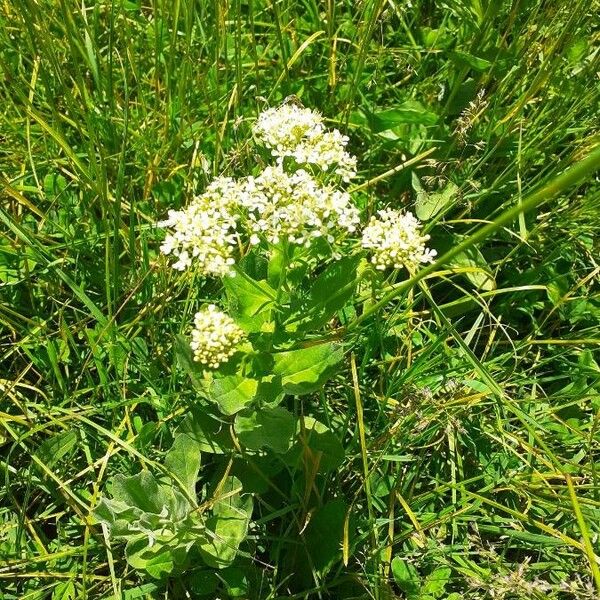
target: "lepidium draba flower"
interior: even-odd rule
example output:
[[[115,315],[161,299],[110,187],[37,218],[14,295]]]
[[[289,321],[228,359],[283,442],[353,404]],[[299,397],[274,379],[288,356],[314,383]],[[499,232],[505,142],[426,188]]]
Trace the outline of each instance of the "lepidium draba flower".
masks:
[[[274,167],[267,167],[258,177],[248,177],[245,182],[242,202],[246,211],[246,220],[251,243],[258,243],[262,237],[275,244],[284,241],[299,245],[309,246],[313,238],[322,237],[332,244],[339,236],[355,231],[359,222],[359,212],[352,202],[349,194],[330,186],[323,186],[305,170],[300,169],[290,175],[279,165]]]
[[[289,103],[285,103],[278,107],[267,109],[259,115],[252,128],[255,137],[271,150],[273,156],[278,157],[291,156],[298,145],[304,141],[321,133],[324,129],[322,116],[315,111]]]
[[[378,210],[378,217],[373,216],[363,231],[361,244],[363,248],[370,250],[372,254],[371,261],[376,269],[383,270],[392,267],[397,269],[405,267],[410,271],[416,270],[421,263],[431,262],[436,255],[436,251],[426,248],[425,244],[429,238],[429,235],[422,235],[420,223],[411,212],[402,212],[390,209]]]
[[[194,355],[194,360],[211,369],[217,369],[222,364],[228,361],[237,350],[245,335],[230,316],[220,310],[213,304],[207,306],[195,315],[194,324],[194,329],[192,330],[190,346]]]
[[[253,127],[254,136],[268,148],[280,164],[285,157],[291,157],[300,165],[315,165],[324,171],[334,172],[346,182],[356,175],[356,158],[345,151],[349,138],[335,129],[328,130],[324,125],[322,117],[318,112],[292,104],[286,103],[276,108],[268,109],[260,114]]]
[[[197,266],[204,275],[222,276],[232,273],[232,267],[235,263],[234,254],[237,243],[236,227],[238,218],[237,207],[240,191],[240,185],[232,178],[221,177],[214,180],[203,194],[194,198],[192,202],[184,209],[179,211],[169,210],[168,219],[158,224],[169,230],[161,247],[161,251],[167,255],[173,255],[178,259],[172,266],[178,270],[184,270],[192,265]]]

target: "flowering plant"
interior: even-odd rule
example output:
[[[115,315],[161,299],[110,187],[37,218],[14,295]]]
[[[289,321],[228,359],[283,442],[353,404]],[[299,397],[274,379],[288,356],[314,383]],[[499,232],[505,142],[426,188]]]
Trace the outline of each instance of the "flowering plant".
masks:
[[[206,278],[221,278],[223,286],[222,309],[211,303],[197,312],[190,335],[178,337],[176,346],[180,364],[186,370],[202,399],[181,424],[178,441],[188,444],[187,452],[233,455],[241,450],[245,455],[277,454],[284,464],[300,460],[302,449],[327,447],[329,455],[322,460],[319,469],[334,469],[343,457],[343,448],[327,426],[313,418],[308,403],[300,420],[289,409],[285,399],[315,393],[334,375],[342,360],[344,307],[355,308],[357,290],[381,271],[404,268],[411,273],[436,255],[425,246],[429,236],[421,234],[420,224],[411,213],[387,208],[365,220],[347,185],[356,174],[357,159],[347,151],[348,138],[335,129],[327,129],[320,113],[288,103],[262,113],[251,128],[256,142],[267,150],[274,161],[259,172],[240,178],[218,177],[182,210],[169,212],[168,219],[159,224],[167,231],[161,249],[176,270],[190,269]],[[220,565],[228,565],[246,531],[244,526],[229,537],[228,552],[220,551]],[[112,528],[117,527],[107,516],[106,504],[103,518]],[[184,550],[189,550],[190,536],[183,536]],[[178,519],[186,523],[185,509]],[[247,524],[248,514],[240,521]],[[174,534],[178,528],[170,522]]]

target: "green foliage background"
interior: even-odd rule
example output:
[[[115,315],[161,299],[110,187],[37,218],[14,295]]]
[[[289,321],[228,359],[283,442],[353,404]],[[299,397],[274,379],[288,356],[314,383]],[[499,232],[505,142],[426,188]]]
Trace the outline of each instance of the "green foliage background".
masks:
[[[551,195],[553,183],[566,168],[576,166],[598,146],[598,0],[490,0],[314,2],[301,0],[208,2],[197,0],[4,0],[0,6],[1,187],[0,226],[0,599],[137,598],[507,598],[597,598],[600,588],[600,446],[598,244],[600,192],[591,163],[578,183]],[[346,357],[338,375],[320,392],[289,402],[296,415],[311,413],[331,431],[307,441],[302,456],[278,470],[268,454],[255,459],[232,453],[232,473],[257,494],[249,534],[231,568],[220,570],[193,563],[183,576],[165,581],[148,579],[131,568],[91,515],[112,476],[159,470],[179,424],[197,406],[197,394],[176,362],[174,344],[202,303],[223,296],[219,284],[171,271],[158,253],[161,234],[154,224],[219,173],[252,173],[261,161],[249,139],[251,122],[261,110],[293,94],[351,137],[351,149],[359,158],[358,199],[366,214],[387,205],[418,210],[440,255],[542,186],[548,201],[486,237],[373,314],[347,339]],[[198,489],[208,490],[223,466],[220,458],[203,456]],[[373,301],[368,296],[339,319],[351,321]]]

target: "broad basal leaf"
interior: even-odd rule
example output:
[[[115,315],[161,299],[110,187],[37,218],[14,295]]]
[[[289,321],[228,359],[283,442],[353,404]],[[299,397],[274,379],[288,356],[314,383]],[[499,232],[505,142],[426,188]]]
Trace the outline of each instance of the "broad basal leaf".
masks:
[[[185,563],[188,550],[195,543],[191,538],[182,544],[179,540],[173,539],[170,544],[165,540],[151,539],[146,535],[141,535],[130,540],[125,547],[125,554],[127,561],[134,569],[147,571],[152,578],[160,579],[172,573],[176,567],[182,567]]]
[[[488,70],[493,64],[488,60],[460,50],[455,50],[448,53],[451,59],[460,66],[464,67],[466,66],[480,72]]]
[[[369,123],[373,132],[378,133],[391,129],[403,124],[435,125],[438,119],[438,115],[426,109],[422,104],[415,100],[407,100],[397,106],[384,111],[373,113],[368,115]]]
[[[419,575],[415,567],[407,561],[399,557],[395,557],[392,561],[391,566],[393,576],[395,581],[398,586],[405,594],[408,600],[418,600],[420,593],[421,583]]]
[[[154,551],[149,544],[149,539],[145,536],[141,536],[131,540],[126,544],[125,555],[128,563],[134,568],[138,570],[146,570],[154,579],[159,579],[171,573],[174,566],[173,558],[170,551],[160,546],[154,546]],[[153,563],[149,570],[148,567],[150,563]]]
[[[190,498],[195,498],[196,492],[195,488],[201,461],[200,444],[185,433],[180,433],[175,438],[173,445],[165,457],[165,467],[175,478],[184,485],[187,493]]]
[[[264,280],[256,280],[237,274],[235,276],[223,278],[223,284],[227,293],[233,315],[241,328],[249,332],[259,331],[270,318],[270,311],[276,298],[276,291]]]
[[[496,288],[496,283],[488,264],[481,252],[475,247],[471,247],[453,258],[451,264],[458,267],[465,267],[470,269],[463,274],[469,281],[478,288],[485,291],[489,291]]]
[[[285,459],[286,463],[300,467],[313,460],[315,464],[310,467],[315,471],[321,473],[334,470],[344,461],[345,451],[338,437],[324,424],[309,416],[305,416],[296,423],[296,439],[294,445],[286,455]]]
[[[113,479],[112,491],[113,499],[129,506],[135,507],[143,512],[150,513],[160,514],[165,506],[171,503],[171,499],[164,488],[159,485],[153,474],[145,470],[138,474],[130,477],[126,477],[122,475],[116,475]]]
[[[167,457],[167,463],[171,470],[178,472],[177,477],[180,482],[188,485],[187,498],[172,481],[160,482],[149,472],[144,471],[132,477],[117,476],[112,480],[113,499],[103,498],[95,513],[96,518],[108,526],[112,538],[126,541],[125,555],[130,565],[137,569],[147,571],[153,578],[162,578],[175,570],[179,571],[183,569],[187,554],[192,545],[204,539],[204,516],[198,511],[194,501],[195,493],[192,488],[196,479],[199,463],[197,446],[195,456],[190,455],[193,443],[187,436],[180,434]]]
[[[236,477],[230,476],[216,491],[217,499],[212,508],[212,515],[206,520],[206,525],[208,540],[198,545],[200,551],[203,558],[208,565],[217,568],[227,567],[234,559],[240,544],[245,538],[253,507],[252,497],[247,494],[241,495],[242,485]]]
[[[94,511],[95,518],[104,523],[109,527],[111,535],[116,538],[124,537],[136,531],[134,527],[135,522],[139,520],[143,513],[140,509],[120,501],[103,497]]]
[[[346,257],[328,266],[315,280],[310,289],[308,297],[299,310],[300,314],[293,317],[289,326],[290,330],[307,331],[320,328],[333,318],[338,311],[343,308],[353,295],[357,284],[357,270],[361,257],[356,255]]]
[[[341,561],[342,555],[343,533],[347,510],[347,503],[341,499],[335,499],[319,508],[312,517],[304,535],[304,542],[312,564],[315,570],[322,575],[337,561]]]
[[[446,585],[448,584],[452,572],[449,567],[438,567],[426,577],[422,590],[422,594],[427,594],[435,598],[444,598]]]

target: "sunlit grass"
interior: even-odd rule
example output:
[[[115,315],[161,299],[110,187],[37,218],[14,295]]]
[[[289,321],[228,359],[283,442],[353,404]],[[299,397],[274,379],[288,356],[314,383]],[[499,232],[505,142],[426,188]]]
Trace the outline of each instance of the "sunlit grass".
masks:
[[[598,245],[598,43],[594,2],[453,0],[446,2],[303,2],[97,1],[8,0],[0,7],[1,172],[0,243],[0,470],[0,598],[257,598],[520,598],[593,599],[599,594],[600,452]],[[262,162],[249,140],[251,123],[259,112],[293,94],[350,136],[360,167],[355,197],[366,216],[385,206],[413,209],[420,190],[435,208],[424,224],[441,259],[411,279],[392,273],[374,298],[367,289],[358,307],[340,314],[333,336],[347,336],[347,359],[338,377],[321,393],[290,406],[297,414],[311,414],[331,428],[345,449],[345,460],[337,470],[323,474],[314,463],[274,475],[268,459],[236,456],[231,468],[257,489],[252,529],[231,572],[214,574],[199,566],[167,583],[153,581],[132,570],[90,516],[111,477],[161,465],[176,427],[198,398],[175,361],[173,345],[201,304],[221,298],[220,284],[170,271],[157,251],[163,235],[154,225],[216,175],[256,172]],[[202,486],[223,466],[208,454],[203,457]]]

